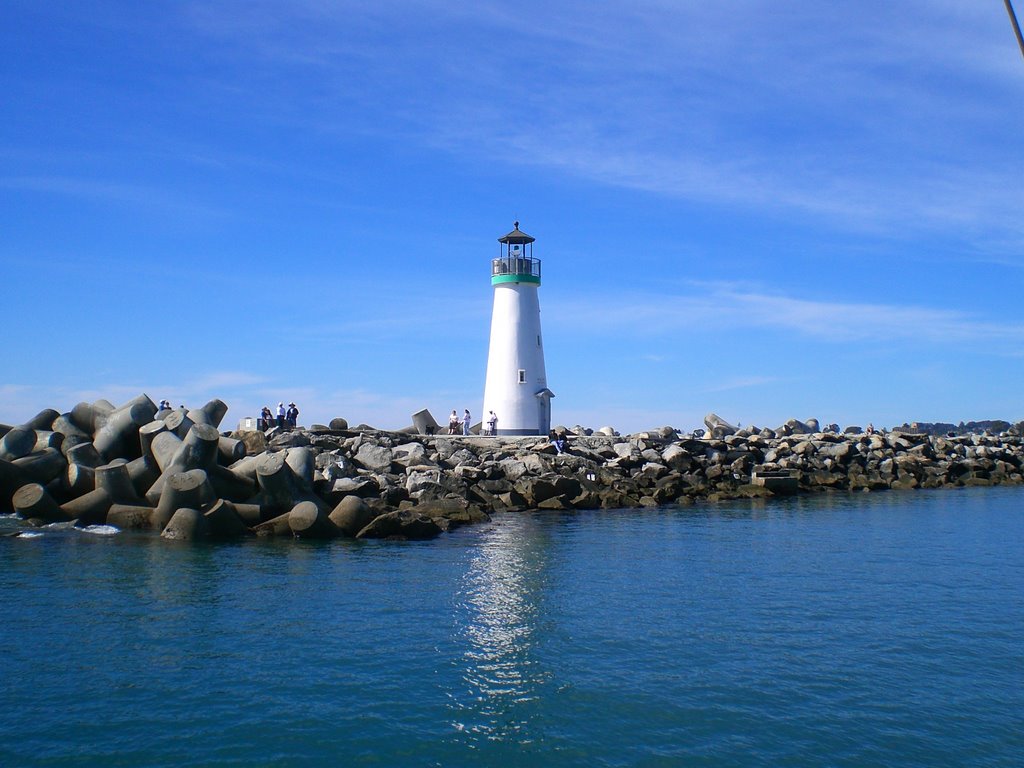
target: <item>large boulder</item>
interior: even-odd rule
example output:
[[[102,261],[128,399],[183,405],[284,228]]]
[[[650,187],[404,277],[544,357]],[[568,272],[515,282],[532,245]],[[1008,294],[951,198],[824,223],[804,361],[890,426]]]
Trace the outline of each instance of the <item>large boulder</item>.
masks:
[[[434,538],[442,532],[441,527],[431,518],[410,510],[399,510],[380,515],[356,534],[358,539],[375,538],[420,540]]]
[[[375,472],[386,472],[390,469],[393,458],[393,450],[384,446],[375,445],[371,443],[365,442],[360,445],[358,450],[353,458],[359,464],[365,468]]]
[[[436,521],[443,528],[450,529],[462,525],[486,521],[490,517],[475,504],[470,503],[464,498],[444,498],[418,504],[413,510]]]
[[[560,496],[571,499],[581,494],[582,488],[579,479],[552,474],[548,474],[541,477],[524,477],[517,481],[514,488],[526,501],[527,505],[535,507],[550,499]]]

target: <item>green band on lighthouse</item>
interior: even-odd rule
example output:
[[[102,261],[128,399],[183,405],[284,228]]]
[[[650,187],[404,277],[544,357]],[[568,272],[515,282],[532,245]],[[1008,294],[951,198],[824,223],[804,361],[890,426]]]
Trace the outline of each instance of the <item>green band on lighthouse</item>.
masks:
[[[524,274],[508,274],[504,275],[498,275],[492,276],[492,286],[505,283],[527,283],[539,285],[541,281],[539,276]]]

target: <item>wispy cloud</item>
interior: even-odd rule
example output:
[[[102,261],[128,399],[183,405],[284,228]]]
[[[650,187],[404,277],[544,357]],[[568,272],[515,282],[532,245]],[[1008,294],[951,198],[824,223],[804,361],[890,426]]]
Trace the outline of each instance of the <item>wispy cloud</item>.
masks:
[[[200,391],[215,390],[223,388],[242,388],[258,386],[267,383],[269,379],[265,375],[244,371],[217,371],[204,374],[186,384],[186,388],[190,391]]]
[[[704,285],[699,293],[637,297],[633,301],[626,297],[567,302],[554,322],[579,332],[584,329],[612,334],[630,334],[663,335],[691,328],[703,318],[714,318],[713,328],[730,331],[735,328],[777,330],[833,343],[914,341],[919,343],[967,345],[992,344],[997,350],[1002,344],[1024,342],[1024,327],[1018,323],[1002,323],[984,319],[959,310],[939,309],[922,306],[821,301],[733,287],[727,284]]]
[[[748,376],[744,377],[735,377],[716,382],[705,388],[702,392],[709,393],[722,392],[743,389],[759,387],[769,384],[773,384],[780,381],[779,377],[767,376]]]
[[[361,113],[375,134],[437,147],[456,155],[534,168],[668,197],[786,215],[811,215],[839,227],[900,235],[909,230],[954,231],[1013,260],[1024,238],[1024,225],[1016,214],[1024,205],[1024,190],[1015,182],[1023,157],[1006,104],[1019,102],[1022,89],[1010,34],[998,9],[952,2],[869,3],[850,10],[792,2],[693,5],[654,0],[620,3],[521,3],[514,9],[488,0],[466,6],[425,0],[377,6],[345,2],[300,2],[285,9],[250,3],[192,4],[187,11],[194,30],[232,44],[224,53],[244,61],[271,61],[284,66],[289,76],[308,68],[344,112],[326,108],[299,111],[277,83],[264,83],[286,120],[299,113],[320,131],[357,130]],[[527,29],[508,51],[491,43]],[[963,141],[966,133],[986,134],[985,143]]]
[[[0,177],[0,189],[8,189],[21,192],[31,192],[72,197],[99,203],[178,214],[200,219],[222,218],[232,215],[224,208],[201,203],[170,191],[163,185],[145,184],[128,181],[61,175],[39,175],[35,176],[12,176]]]

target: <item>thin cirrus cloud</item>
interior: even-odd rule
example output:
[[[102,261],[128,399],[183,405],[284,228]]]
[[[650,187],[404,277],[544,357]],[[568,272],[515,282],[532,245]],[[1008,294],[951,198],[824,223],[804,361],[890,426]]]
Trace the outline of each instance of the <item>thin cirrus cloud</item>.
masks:
[[[970,345],[976,352],[978,344],[1024,343],[1024,325],[986,321],[961,311],[887,304],[826,302],[717,286],[696,294],[625,299],[620,297],[607,301],[565,302],[556,323],[572,328],[576,333],[585,328],[604,334],[667,334],[691,327],[698,318],[714,317],[713,328],[706,328],[703,333],[725,333],[736,328],[777,330],[833,343],[863,342],[903,340],[921,343]]]
[[[1024,227],[1015,214],[1024,202],[1017,179],[1020,151],[993,164],[1000,142],[964,142],[964,136],[979,131],[999,135],[1013,130],[1000,122],[1000,102],[1021,96],[1020,80],[1002,53],[1005,21],[989,9],[953,3],[870,3],[856,11],[794,3],[741,2],[728,7],[688,6],[651,0],[626,4],[525,3],[512,12],[497,3],[477,3],[471,9],[424,1],[399,3],[369,11],[349,3],[304,2],[271,14],[266,7],[218,4],[189,7],[188,18],[196,34],[230,40],[239,60],[287,62],[289,71],[309,69],[336,103],[363,104],[376,132],[462,156],[529,165],[599,183],[693,201],[812,215],[848,229],[964,229],[987,243],[1003,238],[1010,249],[1024,240]],[[294,110],[296,93],[280,106],[327,131],[354,129],[353,110]]]

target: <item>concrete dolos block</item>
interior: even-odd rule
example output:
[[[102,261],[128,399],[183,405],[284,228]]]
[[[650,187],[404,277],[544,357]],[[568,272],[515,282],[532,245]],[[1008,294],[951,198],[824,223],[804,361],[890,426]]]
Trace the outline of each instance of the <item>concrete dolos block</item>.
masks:
[[[310,501],[302,501],[295,505],[288,514],[288,525],[294,536],[298,538],[323,539],[335,538],[341,533],[323,509]]]
[[[13,508],[18,514],[27,519],[36,519],[51,522],[66,521],[72,519],[66,512],[59,507],[43,486],[37,483],[32,483],[21,487],[13,494],[12,503]]]
[[[141,403],[135,403],[129,407],[120,409],[111,413],[101,428],[96,431],[93,441],[97,451],[108,461],[119,457],[131,459],[141,455],[139,432],[141,428],[150,422],[155,412],[155,406],[151,407]]]
[[[172,540],[191,541],[207,538],[209,534],[209,526],[206,518],[200,511],[190,508],[181,508],[175,512],[161,533],[161,537]]]
[[[173,473],[168,476],[162,493],[155,508],[151,521],[153,527],[159,529],[165,527],[178,509],[186,507],[202,510],[211,505],[216,499],[216,495],[209,481],[207,473],[201,469],[193,469],[178,473]]]

